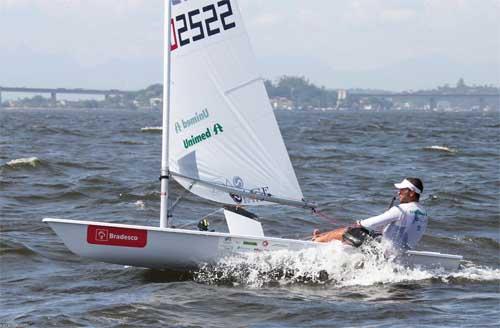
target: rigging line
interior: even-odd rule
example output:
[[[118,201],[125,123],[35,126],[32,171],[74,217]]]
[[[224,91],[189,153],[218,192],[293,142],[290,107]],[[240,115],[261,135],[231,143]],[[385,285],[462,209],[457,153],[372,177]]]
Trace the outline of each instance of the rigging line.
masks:
[[[172,224],[173,220],[173,211],[174,209],[180,201],[192,188],[196,182],[193,182],[189,187],[182,192],[172,204],[168,210],[168,217],[171,218],[170,224]]]
[[[218,209],[210,213],[203,217],[202,216],[202,220],[207,218],[217,213],[218,212],[223,210],[223,208],[218,208]]]
[[[397,194],[393,194],[395,195],[393,196],[389,206],[388,207],[386,211],[392,208],[394,204],[394,202],[395,202],[397,198]]]
[[[219,208],[216,210],[211,212],[200,219],[201,220],[205,219],[217,213],[218,212],[223,210],[223,208]],[[194,224],[192,223],[187,223],[180,225],[174,228],[181,229],[187,227],[190,225]]]
[[[338,221],[338,220],[328,215],[321,211],[320,212],[317,208],[313,208],[312,211],[313,215],[315,215],[324,220],[328,221],[333,224],[339,226],[343,226]],[[311,240],[313,236],[313,234],[309,234],[299,238],[301,240]]]
[[[318,210],[319,209],[313,209],[312,211],[314,215],[315,215],[336,225],[341,225],[338,221],[338,220],[334,218],[329,216],[323,212]]]
[[[176,199],[172,204],[169,209],[169,212],[173,211],[173,210],[180,201],[192,188],[196,182],[194,182],[188,187],[190,188],[185,189]]]

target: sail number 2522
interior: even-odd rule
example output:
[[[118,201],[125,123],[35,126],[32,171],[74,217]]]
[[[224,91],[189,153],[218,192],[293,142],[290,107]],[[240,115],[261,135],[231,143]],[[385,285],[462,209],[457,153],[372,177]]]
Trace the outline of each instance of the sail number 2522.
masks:
[[[237,26],[233,18],[233,12],[230,0],[222,0],[213,4],[207,5],[201,8],[192,10],[186,13],[180,14],[171,19],[172,35],[173,37],[171,47],[171,51],[175,49],[220,33],[225,30],[229,30]]]

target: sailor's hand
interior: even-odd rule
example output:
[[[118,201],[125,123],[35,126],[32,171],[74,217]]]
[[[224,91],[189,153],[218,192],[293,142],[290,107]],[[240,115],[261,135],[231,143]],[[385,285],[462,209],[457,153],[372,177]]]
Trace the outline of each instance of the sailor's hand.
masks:
[[[318,229],[314,229],[313,232],[312,237],[312,241],[316,241],[314,240],[321,235],[320,231]]]

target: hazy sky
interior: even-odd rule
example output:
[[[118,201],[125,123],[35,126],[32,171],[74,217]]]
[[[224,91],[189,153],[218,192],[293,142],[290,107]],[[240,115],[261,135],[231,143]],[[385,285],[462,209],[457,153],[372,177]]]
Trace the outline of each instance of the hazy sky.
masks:
[[[444,83],[454,84],[461,76],[470,84],[500,84],[500,0],[256,0],[239,0],[240,6],[263,77],[274,78],[283,74],[303,75],[318,84],[333,88],[342,87],[365,87],[397,90],[431,88]],[[85,87],[106,88],[137,89],[162,80],[162,30],[163,0],[0,0],[0,85],[9,86]]]

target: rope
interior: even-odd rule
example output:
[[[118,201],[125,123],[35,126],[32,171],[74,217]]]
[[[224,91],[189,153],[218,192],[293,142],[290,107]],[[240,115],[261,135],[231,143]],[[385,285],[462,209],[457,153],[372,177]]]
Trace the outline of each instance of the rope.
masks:
[[[218,208],[218,209],[208,214],[200,219],[201,220],[205,219],[215,214],[219,211],[221,211],[224,209],[222,208]],[[187,224],[180,225],[175,228],[183,228],[188,226],[192,224],[193,223],[185,223]]]
[[[168,213],[168,217],[171,218],[170,223],[171,226],[173,221],[173,216],[172,214],[174,209],[180,201],[186,194],[188,192],[191,190],[194,184],[194,181],[189,187],[189,188],[184,190],[177,198],[168,209],[167,212]]]
[[[334,218],[315,208],[313,210],[312,208],[312,213],[318,217],[335,225],[340,226],[341,226],[337,219]],[[308,234],[308,235],[301,237],[298,238],[301,240],[311,240],[312,236],[312,234]]]
[[[323,212],[316,209],[313,209],[312,211],[314,215],[315,215],[329,222],[334,224],[335,225],[341,225],[335,218],[331,217],[326,214],[323,213]]]
[[[213,215],[218,212],[223,210],[223,208],[218,208],[218,209],[210,213],[203,217],[202,218],[201,220],[205,219]]]
[[[396,200],[397,197],[398,196],[394,195],[391,201],[389,206],[388,206],[387,210],[391,209],[393,207],[394,203]]]

